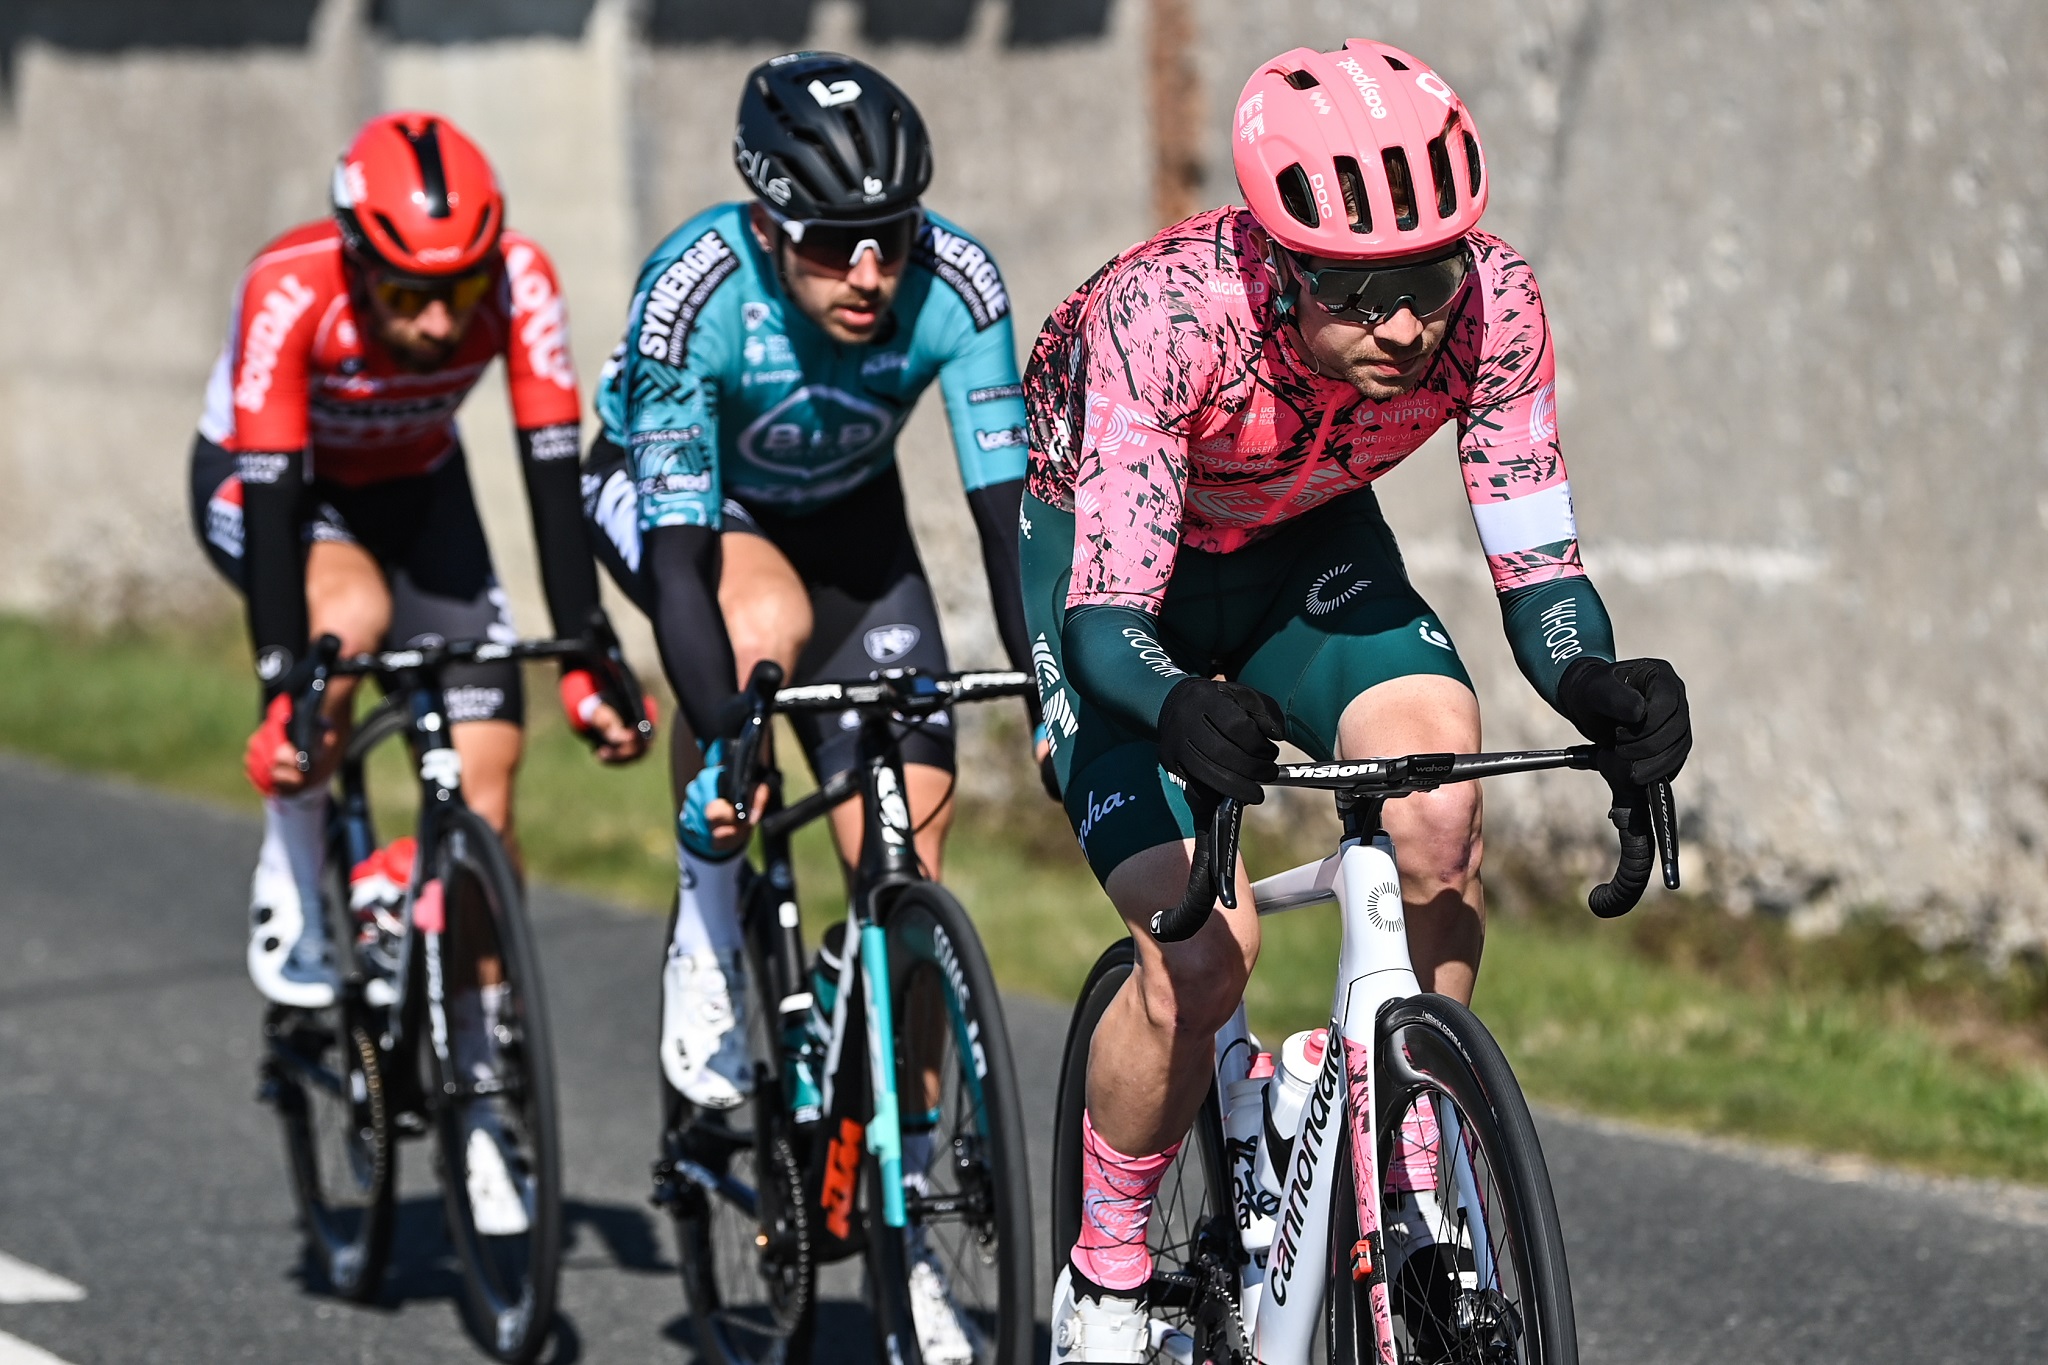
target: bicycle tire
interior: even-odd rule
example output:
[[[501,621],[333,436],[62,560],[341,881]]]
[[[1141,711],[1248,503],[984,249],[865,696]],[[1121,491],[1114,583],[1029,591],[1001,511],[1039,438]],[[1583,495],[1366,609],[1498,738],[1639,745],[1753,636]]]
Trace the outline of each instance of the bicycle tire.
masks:
[[[1238,1285],[1243,1258],[1218,1100],[1212,1084],[1181,1148],[1159,1187],[1147,1235],[1155,1272],[1146,1293],[1148,1313],[1193,1338],[1194,1360],[1221,1365],[1240,1365],[1251,1360],[1240,1312]],[[1055,1278],[1064,1269],[1081,1227],[1081,1149],[1089,1055],[1100,1019],[1135,967],[1135,946],[1126,938],[1108,948],[1095,963],[1076,1003],[1064,1050],[1056,1105],[1052,1200],[1053,1247],[1051,1269]]]
[[[724,1113],[695,1109],[662,1078],[666,1174],[656,1200],[668,1206],[677,1233],[679,1270],[699,1349],[713,1365],[769,1365],[808,1359],[815,1318],[816,1264],[812,1212],[803,1191],[803,1165],[777,1078],[780,1059],[774,1005],[784,992],[769,974],[755,933],[746,935],[746,982],[728,984],[745,992],[748,1044],[756,1078],[752,1099]],[[673,1172],[685,1160],[752,1192],[755,1210]],[[775,922],[772,908],[761,919],[763,888],[750,891],[749,925]]]
[[[476,813],[459,805],[443,814],[431,875],[439,881],[445,910],[443,962],[462,962],[493,949],[501,965],[505,992],[496,1038],[497,1090],[466,1095],[436,1057],[435,1125],[446,1216],[462,1267],[464,1319],[487,1352],[510,1365],[532,1365],[552,1332],[560,1269],[562,1232],[559,1118],[551,1041],[537,951],[519,882],[497,833]],[[467,1148],[472,1139],[469,1121],[476,1105],[488,1105],[508,1170],[522,1190],[528,1220],[524,1233],[490,1236],[477,1231],[467,1189]],[[489,939],[470,944],[466,935],[485,932]]]
[[[293,1191],[310,1258],[336,1297],[359,1303],[372,1301],[379,1292],[391,1250],[396,1177],[395,1148],[379,1050],[374,1036],[346,1003],[319,1013],[273,1009],[264,1029],[271,1052],[263,1064],[263,1093],[277,1111],[284,1137]]]
[[[904,1295],[887,1312],[877,1303],[877,1322],[903,1321],[909,1280],[920,1253],[927,1253],[950,1289],[978,1365],[1023,1365],[1033,1357],[1034,1285],[1030,1190],[1021,1098],[1001,1000],[984,950],[967,912],[943,886],[925,881],[908,886],[890,904],[886,917],[899,1070],[899,1107],[909,1131],[925,1111],[932,1077],[938,1081],[929,1165],[918,1189],[906,1189],[911,1218],[899,1235],[872,1214],[868,1240],[872,1287]],[[921,1056],[935,1031],[940,1035],[937,1056]],[[923,1012],[944,1007],[944,1020]]]
[[[1440,995],[1423,994],[1397,1002],[1382,1015],[1376,1036],[1376,1097],[1384,1257],[1396,1340],[1403,1361],[1471,1360],[1508,1365],[1577,1365],[1575,1322],[1561,1224],[1532,1118],[1510,1067],[1497,1044],[1469,1008]],[[1372,1358],[1369,1306],[1362,1292],[1330,1294],[1328,1359],[1345,1365]],[[1349,1270],[1356,1222],[1347,1131],[1332,1222],[1332,1286],[1353,1286]],[[1397,1170],[1396,1145],[1410,1116],[1415,1119],[1405,1167],[1429,1171],[1427,1193],[1435,1214],[1401,1185],[1423,1183]],[[1442,1140],[1453,1125],[1464,1137],[1454,1146]],[[1409,1233],[1426,1229],[1428,1243]]]

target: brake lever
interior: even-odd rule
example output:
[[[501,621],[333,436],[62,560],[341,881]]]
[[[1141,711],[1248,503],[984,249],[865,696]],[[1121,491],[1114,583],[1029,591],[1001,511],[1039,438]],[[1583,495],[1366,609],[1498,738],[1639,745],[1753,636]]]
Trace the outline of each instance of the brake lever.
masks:
[[[1648,789],[1647,798],[1653,831],[1659,853],[1664,887],[1676,891],[1680,886],[1679,841],[1674,799],[1670,782],[1666,780],[1654,784]]]
[[[332,666],[339,656],[341,641],[334,634],[323,634],[315,642],[306,662],[308,677],[304,686],[294,691],[291,716],[288,726],[288,736],[294,748],[294,765],[300,774],[310,773],[314,763],[313,751],[317,746],[322,724],[321,714]]]
[[[1235,886],[1242,822],[1243,804],[1235,798],[1223,797],[1217,803],[1211,818],[1211,839],[1213,851],[1211,866],[1211,877],[1216,897],[1226,908],[1236,909],[1238,905]]]
[[[743,708],[726,752],[726,765],[723,782],[726,797],[734,807],[736,819],[744,825],[754,817],[750,809],[752,790],[758,783],[753,770],[771,718],[776,693],[784,679],[783,669],[772,660],[763,659],[756,664],[746,687],[734,700],[734,705]]]
[[[593,609],[586,630],[590,661],[597,675],[601,700],[613,708],[628,725],[644,738],[652,738],[655,727],[647,709],[644,691],[624,658],[622,646],[601,607]]]

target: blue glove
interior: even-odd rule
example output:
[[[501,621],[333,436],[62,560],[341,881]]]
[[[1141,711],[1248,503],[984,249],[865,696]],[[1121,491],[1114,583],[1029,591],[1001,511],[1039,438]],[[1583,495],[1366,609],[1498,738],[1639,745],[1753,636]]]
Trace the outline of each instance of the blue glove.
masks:
[[[1043,788],[1050,799],[1057,803],[1063,799],[1057,770],[1056,751],[1048,749],[1044,757],[1038,761],[1039,771]],[[1036,753],[1038,745],[1046,742],[1050,737],[1049,723],[1042,721],[1034,729],[1033,752]]]
[[[721,798],[721,787],[724,770],[723,740],[713,740],[708,746],[699,744],[705,764],[686,787],[682,809],[677,819],[677,839],[686,850],[706,860],[721,860],[736,855],[740,850],[720,850],[715,847],[706,812],[710,803]]]

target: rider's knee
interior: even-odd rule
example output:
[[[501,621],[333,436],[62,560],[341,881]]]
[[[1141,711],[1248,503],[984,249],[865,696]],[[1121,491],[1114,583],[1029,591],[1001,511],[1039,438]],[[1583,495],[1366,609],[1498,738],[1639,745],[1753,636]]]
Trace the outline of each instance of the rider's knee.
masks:
[[[808,604],[800,599],[793,601],[776,594],[766,595],[722,605],[728,633],[741,677],[748,676],[759,659],[774,659],[788,670],[809,640],[813,623]]]
[[[1207,1038],[1224,1025],[1235,1011],[1247,983],[1257,947],[1240,941],[1219,926],[1175,947],[1170,954],[1147,965],[1152,969],[1140,972],[1141,1000],[1149,1022],[1157,1029],[1179,1035]]]
[[[1434,801],[1415,807],[1415,828],[1398,837],[1404,878],[1423,878],[1445,887],[1461,890],[1478,876],[1483,854],[1483,843],[1479,815],[1479,799],[1475,783],[1434,792]]]

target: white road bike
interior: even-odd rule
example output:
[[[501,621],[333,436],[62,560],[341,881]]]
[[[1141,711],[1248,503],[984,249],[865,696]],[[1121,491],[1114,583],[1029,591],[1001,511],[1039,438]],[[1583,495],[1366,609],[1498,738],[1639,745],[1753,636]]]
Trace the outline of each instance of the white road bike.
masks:
[[[1533,1121],[1503,1053],[1468,1007],[1420,989],[1409,955],[1394,847],[1379,822],[1384,801],[1460,781],[1533,770],[1602,767],[1602,750],[1579,748],[1472,755],[1437,754],[1281,767],[1276,785],[1332,790],[1344,828],[1339,849],[1325,859],[1256,881],[1252,889],[1261,916],[1335,900],[1344,930],[1328,1037],[1294,1132],[1279,1132],[1252,1069],[1258,1050],[1241,1007],[1215,1038],[1216,1081],[1159,1192],[1148,1237],[1156,1268],[1145,1292],[1159,1354],[1199,1365],[1438,1365],[1576,1365],[1577,1345],[1562,1230]],[[1081,1224],[1080,1130],[1090,1047],[1100,1018],[1134,967],[1131,941],[1108,949],[1091,972],[1070,1025],[1059,1091],[1054,1172],[1054,1256],[1066,1257]],[[1665,885],[1678,887],[1676,822],[1668,783],[1642,791],[1622,784],[1610,813],[1623,842],[1617,874],[1588,897],[1596,915],[1618,917],[1638,903],[1660,851]],[[1234,907],[1239,807],[1223,799],[1199,830],[1187,896],[1150,926],[1161,941],[1179,941],[1198,931],[1218,901]],[[1260,1180],[1260,1145],[1267,1170],[1285,1177]]]

